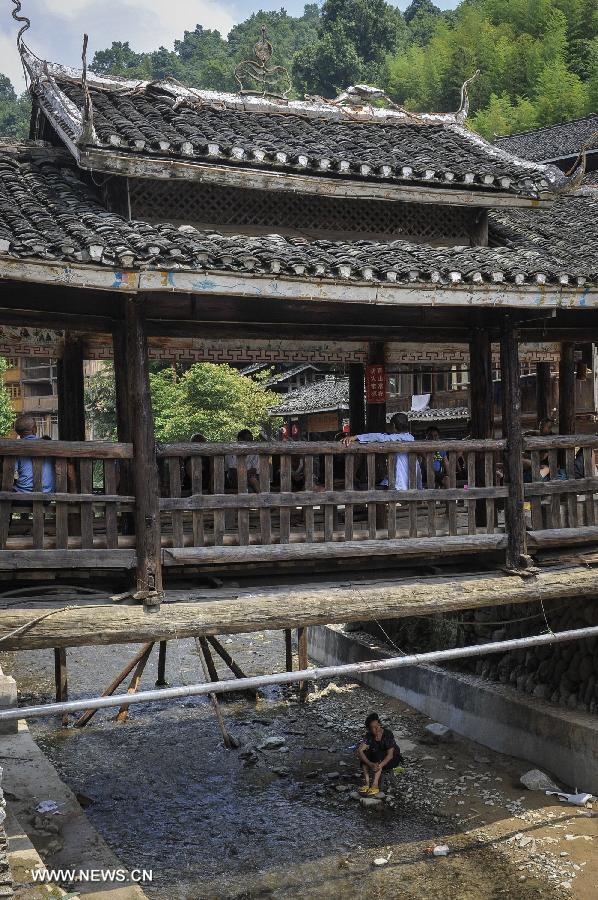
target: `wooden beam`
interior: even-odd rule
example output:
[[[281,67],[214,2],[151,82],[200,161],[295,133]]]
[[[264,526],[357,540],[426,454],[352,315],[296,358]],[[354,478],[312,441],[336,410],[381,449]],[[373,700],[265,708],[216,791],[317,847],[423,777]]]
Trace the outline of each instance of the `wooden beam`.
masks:
[[[550,362],[540,362],[536,364],[536,409],[538,422],[544,419],[550,418],[552,414],[552,391],[551,368]]]
[[[454,612],[461,610],[572,597],[594,597],[598,591],[598,569],[583,565],[545,568],[529,579],[501,573],[447,577],[416,577],[384,582],[359,582],[338,587],[327,583],[303,584],[270,590],[246,590],[226,599],[191,602],[164,603],[154,614],[148,616],[141,605],[72,606],[56,612],[15,637],[9,634],[49,610],[39,607],[0,610],[0,637],[5,650],[23,650],[73,646],[136,643],[234,633],[243,633],[357,621],[389,619]],[[138,656],[123,677],[137,664]]]
[[[81,339],[70,332],[65,332],[62,356],[58,361],[57,368],[58,406],[58,427],[60,440],[85,442],[85,402],[84,398],[83,345]]]
[[[563,435],[575,434],[575,418],[576,412],[574,346],[573,342],[562,342],[561,347],[561,354],[559,368],[559,432]]]
[[[509,487],[509,493],[505,501],[505,529],[507,533],[507,568],[516,571],[525,567],[527,558],[522,459],[523,455],[523,440],[521,428],[521,395],[517,337],[511,316],[507,314],[503,320],[500,345],[502,409],[502,421],[503,435],[507,442],[504,454],[505,466],[505,477]]]
[[[159,486],[155,450],[154,424],[149,381],[148,353],[143,304],[143,300],[139,298],[127,298],[125,305],[127,368],[129,387],[129,409],[135,413],[131,417],[131,430],[134,452],[132,468],[136,499],[135,508],[135,526],[137,561],[137,590],[148,593],[144,606],[155,608],[159,601],[162,585],[160,546]]]

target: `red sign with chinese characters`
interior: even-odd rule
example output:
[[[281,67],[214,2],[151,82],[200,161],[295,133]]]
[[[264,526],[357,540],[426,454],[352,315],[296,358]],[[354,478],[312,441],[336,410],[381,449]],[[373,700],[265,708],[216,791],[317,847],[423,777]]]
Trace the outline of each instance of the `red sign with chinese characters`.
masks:
[[[386,382],[385,367],[382,365],[367,365],[365,372],[366,396],[367,403],[374,404],[381,404],[386,402]]]

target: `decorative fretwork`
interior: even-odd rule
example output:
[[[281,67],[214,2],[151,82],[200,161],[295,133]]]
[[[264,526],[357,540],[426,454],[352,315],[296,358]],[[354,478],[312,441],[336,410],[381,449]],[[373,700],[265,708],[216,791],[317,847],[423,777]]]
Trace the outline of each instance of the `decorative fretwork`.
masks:
[[[274,229],[281,234],[330,237],[347,235],[378,239],[391,238],[438,244],[469,244],[470,211],[459,207],[428,204],[342,199],[278,192],[274,193],[184,182],[142,180],[136,179],[129,182],[132,217],[161,222],[167,221],[251,234],[269,233]]]

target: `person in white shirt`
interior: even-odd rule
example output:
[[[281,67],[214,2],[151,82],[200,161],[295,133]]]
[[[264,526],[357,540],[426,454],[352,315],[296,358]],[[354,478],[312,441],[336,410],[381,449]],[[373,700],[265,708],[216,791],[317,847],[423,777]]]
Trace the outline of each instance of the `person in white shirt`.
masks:
[[[408,417],[405,413],[397,413],[392,418],[390,424],[390,431],[386,433],[368,433],[346,437],[342,442],[347,446],[355,442],[363,443],[382,442],[414,442],[414,436],[410,433]],[[394,482],[395,490],[409,490],[409,462],[407,454],[397,454]],[[421,470],[418,462],[416,462],[416,486],[418,490],[422,488]]]

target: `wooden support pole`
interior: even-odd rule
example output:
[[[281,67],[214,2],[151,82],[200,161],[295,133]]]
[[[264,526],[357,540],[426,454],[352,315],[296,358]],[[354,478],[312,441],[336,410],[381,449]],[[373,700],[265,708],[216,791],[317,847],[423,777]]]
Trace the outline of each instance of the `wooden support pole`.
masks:
[[[494,406],[492,372],[492,349],[489,331],[484,327],[482,313],[478,310],[469,345],[470,361],[470,403],[471,437],[489,439],[493,437],[494,425]],[[483,454],[476,454],[475,464],[476,485],[483,485],[485,481],[485,460]],[[475,511],[476,525],[482,527],[487,525],[486,504],[482,502],[477,502]]]
[[[226,749],[233,749],[238,745],[227,730],[217,697],[215,693],[210,693],[209,695],[216,717],[223,739],[224,745]],[[218,681],[218,676],[212,678],[207,660],[209,655],[210,660],[211,659],[205,638],[196,638],[196,645],[205,680]],[[207,656],[204,654],[207,649]]]
[[[230,669],[237,678],[245,678],[247,677],[241,668],[230,655],[215,637],[211,636],[207,636],[207,641]],[[258,695],[256,691],[250,690],[246,692],[253,700],[256,700]]]
[[[522,456],[523,458],[523,442],[521,426],[521,393],[517,335],[510,315],[506,313],[501,324],[500,347],[502,410],[503,435],[507,442],[507,447],[504,454],[505,464],[505,478],[510,491],[505,501],[505,528],[507,535],[507,569],[517,571],[526,568],[528,562],[526,540]]]
[[[68,687],[67,674],[66,649],[62,647],[58,648],[54,648],[55,685],[56,702],[60,702],[68,700]],[[67,726],[69,721],[68,712],[62,715],[62,725]]]
[[[292,629],[285,629],[284,633],[285,639],[285,665],[286,671],[293,671],[293,664],[292,641]]]
[[[139,661],[136,668],[131,681],[127,690],[127,694],[131,694],[136,693],[139,687],[142,675],[148,661],[150,655],[153,648],[153,644],[151,644]],[[119,710],[115,718],[118,722],[122,723],[126,721],[128,714],[129,705],[123,705]]]
[[[83,370],[83,344],[81,339],[75,337],[69,332],[65,332],[65,338],[62,357],[58,362],[57,369],[58,415],[59,440],[78,441],[85,441],[84,375]]]
[[[575,383],[574,343],[565,341],[561,345],[561,351],[559,367],[559,434],[575,434],[576,428],[575,418],[576,414]]]
[[[385,432],[387,428],[386,421],[386,403],[366,403],[366,430],[369,432]],[[368,352],[368,363],[371,365],[385,365],[385,346],[383,342],[370,342]]]
[[[298,651],[298,666],[299,670],[304,670],[308,668],[308,663],[307,642],[308,632],[307,627],[300,627],[297,629]],[[299,684],[299,698],[300,702],[305,702],[307,698],[309,689],[309,685],[307,681],[301,681]]]
[[[167,641],[159,641],[158,668],[158,672],[157,679],[155,683],[155,687],[161,687],[169,685],[166,679],[166,657]]]
[[[543,361],[536,364],[536,404],[537,422],[552,417],[552,394],[551,371],[551,366],[550,362]]]
[[[135,491],[135,523],[137,566],[136,578],[138,592],[148,592],[144,604],[147,610],[158,609],[162,586],[158,473],[155,454],[154,423],[150,392],[147,337],[142,297],[128,297],[125,302],[127,365],[130,410],[135,412],[131,417],[132,442],[134,447],[133,476]]]
[[[111,696],[125,679],[138,664],[153,646],[154,641],[148,641],[142,647],[103,692],[101,696]],[[82,727],[86,726],[96,712],[96,709],[89,709],[75,721],[75,727]]]
[[[365,429],[365,401],[364,368],[362,364],[350,364],[348,368],[349,370],[349,422],[350,432],[352,435],[363,433]]]
[[[219,677],[207,641],[205,637],[199,637],[199,644],[205,660],[210,680],[214,682],[219,681]]]

